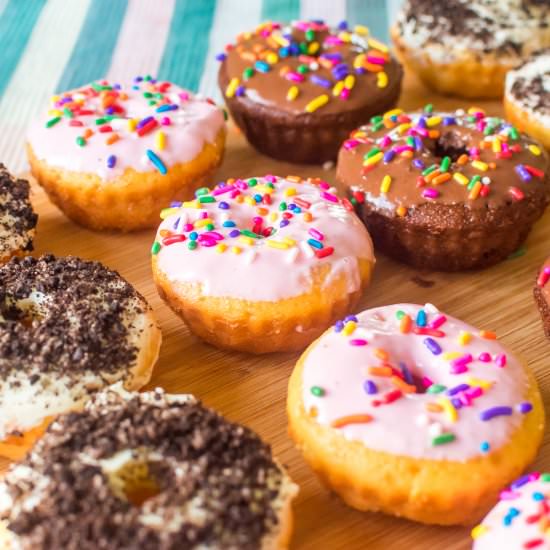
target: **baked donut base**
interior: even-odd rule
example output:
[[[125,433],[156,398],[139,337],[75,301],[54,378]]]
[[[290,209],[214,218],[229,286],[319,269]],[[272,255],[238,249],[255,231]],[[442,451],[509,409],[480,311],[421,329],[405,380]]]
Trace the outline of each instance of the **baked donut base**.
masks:
[[[289,432],[305,459],[323,483],[334,491],[351,507],[364,511],[378,511],[428,524],[451,525],[471,525],[480,520],[497,501],[500,491],[523,472],[534,459],[543,437],[544,427],[544,409],[532,374],[527,370],[529,384],[525,398],[534,404],[533,411],[524,417],[524,421],[515,431],[506,445],[484,456],[462,462],[429,460],[395,455],[370,449],[360,442],[347,440],[335,429],[320,424],[305,411],[303,401],[303,369],[307,350],[300,359],[290,379],[287,406],[289,421]]]
[[[396,54],[398,58],[408,69],[417,74],[424,84],[438,93],[471,99],[478,98],[499,98],[503,96],[505,76],[508,71],[514,68],[514,63],[500,60],[494,55],[490,54],[482,55],[472,52],[450,63],[438,63],[429,55],[425,49],[411,48],[402,40],[397,26],[393,26],[390,31],[391,37],[396,48]]]
[[[539,141],[549,152],[550,150],[550,128],[544,126],[533,114],[528,111],[524,110],[518,105],[508,96],[508,95],[504,95],[504,108],[507,120],[513,124],[518,130],[527,134]]]
[[[73,221],[94,230],[114,230],[129,231],[158,226],[159,212],[174,200],[187,200],[193,198],[195,190],[210,183],[215,171],[222,161],[225,142],[225,128],[218,132],[214,143],[205,143],[201,152],[190,162],[178,164],[171,166],[165,176],[156,171],[138,172],[128,167],[121,176],[105,181],[95,174],[74,172],[51,166],[46,161],[37,158],[30,144],[27,142],[27,151],[32,173],[47,193],[51,201],[57,206]]]
[[[137,343],[138,353],[135,366],[130,371],[123,381],[123,387],[128,391],[137,391],[149,382],[153,368],[158,358],[162,337],[162,333],[151,310],[144,313],[146,326],[141,335],[140,339]],[[18,435],[12,435],[0,442],[0,456],[14,461],[22,458],[43,434],[54,417],[48,417],[38,425]],[[74,408],[73,410],[81,410],[85,404]]]
[[[295,351],[303,349],[330,325],[350,312],[358,302],[370,279],[373,263],[359,258],[360,288],[350,294],[345,276],[336,277],[328,284],[323,284],[330,270],[329,263],[315,274],[312,288],[308,293],[274,302],[254,302],[236,298],[207,296],[202,293],[200,285],[195,283],[171,282],[159,268],[157,258],[152,256],[153,277],[160,295],[166,302],[187,324],[196,335],[217,347],[259,354],[281,351]]]

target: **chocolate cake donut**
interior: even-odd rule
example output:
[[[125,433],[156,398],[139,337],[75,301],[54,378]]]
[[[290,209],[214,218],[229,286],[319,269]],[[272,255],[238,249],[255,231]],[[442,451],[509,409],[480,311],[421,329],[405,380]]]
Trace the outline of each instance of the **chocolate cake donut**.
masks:
[[[43,430],[50,418],[58,413],[81,408],[92,394],[118,381],[123,381],[126,388],[137,389],[147,383],[158,354],[161,336],[151,310],[143,297],[128,283],[117,274],[97,262],[86,261],[75,257],[57,258],[51,255],[45,255],[37,259],[32,257],[15,258],[0,268],[0,454],[13,458],[23,453]]]
[[[543,329],[546,336],[550,339],[550,257],[544,263],[539,272],[533,292],[534,292],[534,297],[540,313],[543,325]]]
[[[341,143],[353,128],[395,105],[400,93],[402,70],[385,45],[370,37],[365,27],[357,26],[352,29],[344,22],[337,28],[331,28],[322,21],[298,21],[288,25],[270,22],[263,23],[252,32],[239,34],[236,44],[227,45],[225,53],[218,56],[221,62],[218,81],[231,115],[250,143],[261,152],[271,157],[292,162],[319,163],[334,159]]]
[[[298,490],[273,457],[270,448],[251,430],[228,421],[214,411],[205,407],[191,395],[169,395],[160,390],[137,395],[118,390],[99,393],[83,412],[62,415],[52,423],[44,436],[22,462],[11,467],[0,487],[0,516],[7,524],[0,538],[23,550],[98,550],[138,549],[143,550],[169,550],[199,548],[252,550],[286,548],[291,528],[291,501]]]
[[[422,269],[453,271],[486,267],[506,258],[522,244],[535,221],[541,217],[550,199],[547,155],[536,142],[502,119],[488,116],[478,108],[452,113],[435,113],[430,105],[421,113],[407,114],[399,110],[389,112],[354,132],[341,148],[338,159],[337,176],[339,184],[346,188],[368,228],[376,246],[391,257]]]
[[[33,250],[33,239],[38,218],[34,212],[29,199],[29,184],[26,180],[13,178],[4,165],[0,163],[0,264],[9,260],[12,256],[20,255]]]
[[[545,0],[426,0],[405,0],[399,13],[392,34],[398,56],[429,86],[437,91],[469,98],[478,97],[502,97],[506,72],[517,66],[535,50],[550,46],[550,3]]]

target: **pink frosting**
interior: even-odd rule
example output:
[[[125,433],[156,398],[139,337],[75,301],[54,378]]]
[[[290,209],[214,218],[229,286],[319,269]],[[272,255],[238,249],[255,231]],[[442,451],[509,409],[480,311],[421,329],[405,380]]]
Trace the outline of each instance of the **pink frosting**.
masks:
[[[166,217],[159,227],[153,253],[158,253],[158,268],[171,281],[200,283],[204,294],[214,296],[231,297],[254,301],[275,301],[300,295],[311,290],[313,278],[318,267],[329,265],[330,269],[325,284],[339,276],[344,276],[350,293],[360,288],[359,258],[374,261],[371,239],[364,226],[350,208],[345,207],[324,182],[308,183],[267,176],[223,183],[207,195],[202,195],[199,200],[212,200],[216,202],[191,202],[165,212]],[[189,249],[193,231],[198,233],[197,248]],[[246,237],[237,233],[249,230],[259,238]],[[210,230],[200,223],[205,216],[211,221]],[[173,235],[183,235],[183,241],[173,243]]]
[[[550,534],[548,527],[550,520],[550,501],[548,497],[550,490],[550,474],[543,474],[533,473],[521,477],[508,488],[501,493],[501,500],[489,513],[480,524],[471,531],[474,539],[473,550],[495,550],[532,548],[537,550],[550,549]]]
[[[532,404],[525,402],[529,382],[522,366],[496,339],[483,338],[480,331],[456,319],[442,314],[432,305],[399,304],[364,311],[354,319],[340,322],[311,347],[305,360],[303,375],[303,402],[306,409],[323,425],[332,425],[336,421],[352,415],[368,415],[365,421],[335,427],[346,439],[360,441],[370,449],[417,458],[463,461],[487,453],[504,445],[530,409]],[[409,333],[400,332],[403,311],[411,320]],[[404,393],[402,378],[409,379],[407,391],[416,386],[421,390],[414,393]]]
[[[107,82],[96,83],[53,97],[51,107],[29,129],[28,140],[36,156],[52,166],[72,171],[97,174],[103,179],[108,180],[121,175],[127,167],[140,172],[158,170],[147,155],[147,149],[154,152],[167,169],[176,164],[191,161],[199,154],[206,142],[212,143],[225,124],[223,112],[208,100],[198,98],[174,84],[136,79],[133,85],[112,88]],[[131,129],[131,124],[137,125],[148,117],[153,117],[154,127],[142,136],[138,135],[137,129]],[[110,95],[117,96],[114,104],[115,112],[109,111],[114,107],[104,100]],[[78,137],[85,139],[85,146],[77,143]],[[159,131],[163,134],[164,146],[160,143]],[[114,134],[118,136],[118,140],[110,144]],[[104,120],[110,116],[117,116],[111,120]],[[143,95],[158,94],[150,98]]]

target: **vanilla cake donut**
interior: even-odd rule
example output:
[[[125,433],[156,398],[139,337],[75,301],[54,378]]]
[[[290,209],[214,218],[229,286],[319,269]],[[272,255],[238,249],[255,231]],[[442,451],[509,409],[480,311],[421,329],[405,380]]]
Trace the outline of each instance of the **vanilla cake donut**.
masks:
[[[0,163],[0,265],[6,262],[13,256],[18,256],[33,250],[33,239],[38,218],[34,212],[29,199],[29,184],[26,180],[13,178],[4,165]]]
[[[173,84],[148,77],[137,77],[129,87],[102,81],[52,97],[50,108],[33,124],[28,133],[27,150],[32,172],[54,203],[71,219],[93,229],[131,230],[156,226],[158,211],[171,200],[192,198],[194,190],[208,183],[222,159],[225,139],[225,124],[223,111],[210,100],[199,98]]]
[[[160,294],[187,323],[192,331],[205,340],[220,347],[256,353],[302,349],[338,318],[349,312],[357,302],[369,281],[374,259],[371,240],[348,200],[338,198],[326,182],[290,176],[283,178],[268,175],[262,178],[232,179],[221,183],[211,191],[206,188],[197,191],[196,199],[186,203],[176,203],[162,213],[163,220],[152,248],[153,276]]]
[[[22,455],[42,432],[53,415],[81,408],[91,394],[117,381],[123,381],[126,389],[138,389],[148,382],[159,351],[161,335],[150,308],[143,297],[116,273],[95,262],[85,261],[74,257],[58,258],[45,254],[38,259],[31,257],[15,258],[0,268],[0,455],[15,458]]]
[[[472,524],[480,519],[496,501],[500,490],[518,476],[534,458],[541,442],[544,428],[544,411],[536,382],[527,368],[498,342],[494,333],[480,330],[440,312],[432,305],[399,304],[368,310],[339,322],[308,348],[298,362],[289,382],[288,407],[290,433],[308,462],[324,482],[343,498],[347,504],[361,510],[380,511],[426,523],[441,524]]]
[[[472,529],[473,550],[492,550],[509,548],[542,550],[550,548],[550,534],[548,529],[550,506],[549,494],[550,474],[546,473],[533,472],[522,476],[514,481],[510,486],[501,492],[500,501],[483,520],[480,524]]]
[[[529,134],[541,142],[550,151],[550,47],[533,54],[525,63],[513,71],[508,72],[506,76],[506,84],[504,102],[504,106],[507,118],[515,124],[520,130]]]
[[[398,57],[430,87],[439,92],[469,98],[502,97],[506,72],[517,66],[535,50],[550,46],[550,3],[543,0],[441,0],[405,0],[391,32]]]
[[[133,548],[143,550],[199,548],[206,549],[280,550],[287,547],[292,527],[291,502],[298,490],[272,455],[270,447],[248,428],[230,422],[189,395],[170,395],[158,390],[137,395],[116,390],[99,393],[83,412],[62,415],[53,422],[44,436],[22,462],[11,467],[0,486],[0,516],[6,523],[0,538],[9,549],[34,550],[72,549],[89,550],[119,550]]]

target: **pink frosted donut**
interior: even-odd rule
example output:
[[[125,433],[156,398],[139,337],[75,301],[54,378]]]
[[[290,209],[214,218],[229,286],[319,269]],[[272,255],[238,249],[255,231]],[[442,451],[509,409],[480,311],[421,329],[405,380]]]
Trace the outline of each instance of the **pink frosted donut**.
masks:
[[[550,473],[542,473],[535,472],[523,476],[516,480],[506,489],[501,492],[499,502],[480,523],[472,530],[473,550],[535,549],[541,550],[550,548],[550,534],[548,528],[550,520]]]
[[[351,505],[360,509],[380,510],[428,523],[452,524],[474,522],[492,505],[501,487],[513,480],[534,457],[541,441],[544,418],[539,392],[528,370],[490,332],[482,331],[440,312],[432,305],[399,304],[368,310],[339,322],[308,348],[299,361],[290,381],[288,405],[291,433],[308,461],[327,483]]]

